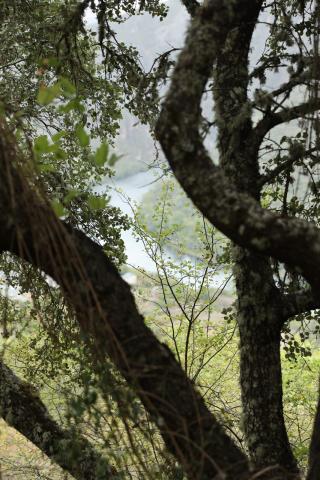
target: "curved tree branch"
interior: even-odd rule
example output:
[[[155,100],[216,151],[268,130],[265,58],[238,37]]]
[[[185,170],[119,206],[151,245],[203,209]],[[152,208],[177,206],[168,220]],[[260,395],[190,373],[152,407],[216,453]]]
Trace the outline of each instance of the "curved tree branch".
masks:
[[[269,112],[265,115],[263,119],[258,122],[254,130],[255,134],[261,143],[266,134],[273,128],[283,123],[289,122],[296,119],[303,117],[308,114],[310,114],[320,109],[320,99],[315,98],[296,106],[288,108],[285,108],[281,111],[275,113]]]
[[[4,124],[0,122],[0,164],[2,175],[0,186],[0,249],[17,255],[50,275],[60,286],[74,309],[82,332],[92,350],[93,361],[99,374],[104,367],[106,356],[110,357],[124,377],[136,391],[146,409],[158,425],[168,449],[181,464],[190,479],[211,478],[222,474],[226,480],[247,479],[250,475],[246,457],[225,433],[168,348],[160,342],[146,325],[136,306],[129,287],[100,247],[82,233],[58,220],[47,203],[32,191],[26,181],[21,165],[23,161],[10,134]]]
[[[181,1],[187,10],[189,14],[193,17],[196,13],[200,7],[200,5],[198,1],[196,0],[181,0]]]
[[[238,191],[226,176],[221,168],[214,165],[203,145],[198,129],[200,118],[200,105],[203,93],[215,60],[225,40],[228,30],[232,28],[236,16],[223,0],[210,0],[195,18],[189,30],[185,45],[179,57],[172,79],[171,86],[164,103],[156,128],[156,134],[177,180],[196,206],[209,221],[237,244],[273,257],[288,264],[300,268],[302,273],[312,286],[315,292],[320,290],[320,230],[312,224],[302,220],[278,215],[262,208],[256,200]],[[236,13],[245,15],[246,9],[252,8],[252,2],[238,0]]]
[[[283,320],[286,321],[290,318],[297,315],[313,310],[320,309],[320,300],[319,296],[315,296],[309,288],[308,290],[296,292],[291,294],[283,295],[282,299],[283,307]]]
[[[33,393],[31,386],[19,379],[9,367],[0,362],[0,404],[1,416],[8,424],[16,429],[63,469],[68,472],[77,480],[96,480],[103,477],[105,479],[119,478],[114,467],[108,464],[106,460],[97,452],[87,439],[61,428],[50,415],[40,398]]]
[[[272,182],[282,173],[286,171],[290,171],[294,168],[295,164],[302,160],[302,157],[306,157],[308,156],[313,157],[313,153],[318,151],[317,147],[311,148],[301,153],[295,154],[297,155],[292,154],[282,163],[276,166],[275,168],[264,175],[261,176],[259,182],[259,186],[262,187],[268,183]]]
[[[283,414],[279,316],[281,301],[281,295],[275,284],[269,258],[246,249],[232,246],[232,257],[235,265],[234,276],[237,293],[237,323],[239,330],[240,384],[241,389],[243,430],[251,462],[257,469],[271,468],[274,479],[279,475],[274,470],[277,464],[281,478],[299,478],[297,463],[289,442]],[[261,5],[256,1],[251,7],[239,10],[235,15],[239,18],[237,27],[231,29],[223,46],[219,51],[213,68],[214,90],[214,108],[218,130],[217,141],[221,167],[231,183],[238,189],[258,200],[260,195],[260,178],[258,152],[251,142],[252,130],[252,118],[247,114],[249,79],[249,54],[253,32],[259,17]]]
[[[181,463],[190,479],[221,477],[232,480],[247,479],[250,475],[246,458],[224,432],[166,346],[160,343],[146,326],[138,312],[129,288],[122,279],[101,248],[81,233],[58,221],[47,204],[32,192],[22,173],[19,156],[12,139],[3,123],[0,127],[0,162],[2,177],[0,184],[0,248],[16,254],[44,271],[58,282],[75,310],[82,331],[92,346],[92,353],[97,369],[102,369],[106,355],[110,356],[121,373],[136,390],[145,407],[158,424],[168,449]],[[219,167],[214,166],[203,145],[197,129],[201,116],[200,102],[217,53],[229,31],[240,23],[247,10],[260,2],[240,0],[236,2],[237,16],[229,2],[222,0],[208,0],[205,7],[200,9],[193,22],[185,46],[173,75],[173,81],[158,124],[157,133],[172,168],[179,182],[196,205],[213,224],[238,244],[276,257],[289,264],[298,265],[315,290],[320,286],[319,230],[305,221],[277,216],[262,209],[256,201],[235,189]]]

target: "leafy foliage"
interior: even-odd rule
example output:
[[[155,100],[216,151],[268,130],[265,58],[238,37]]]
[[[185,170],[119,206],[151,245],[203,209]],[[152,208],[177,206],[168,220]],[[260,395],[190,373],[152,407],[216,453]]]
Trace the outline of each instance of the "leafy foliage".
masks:
[[[129,228],[130,222],[119,210],[110,205],[108,195],[95,194],[95,186],[113,175],[113,168],[119,157],[111,151],[124,107],[152,128],[158,112],[160,88],[166,81],[173,62],[168,52],[158,57],[149,72],[144,72],[136,49],[119,41],[113,27],[134,15],[148,13],[164,19],[168,7],[159,1],[62,1],[24,2],[16,0],[2,2],[0,7],[2,55],[0,61],[0,84],[1,110],[30,162],[23,166],[35,189],[45,193],[56,215],[97,241],[118,267],[126,263],[121,231]],[[57,409],[63,423],[77,433],[83,431],[119,470],[119,477],[184,479],[184,473],[167,452],[157,427],[161,427],[162,418],[151,419],[136,395],[107,361],[102,372],[92,371],[89,341],[85,346],[72,309],[53,280],[9,254],[2,254],[0,267],[7,283],[29,297],[29,302],[18,303],[1,296],[3,337],[1,356],[40,392],[51,410]],[[146,310],[146,320],[164,344],[168,345],[187,374],[198,387],[209,406],[242,449],[246,448],[242,422],[238,381],[238,335],[235,307],[229,297],[220,315],[215,305],[223,293],[226,281],[218,288],[213,284],[218,273],[228,273],[232,259],[230,245],[193,207],[171,179],[167,178],[145,197],[131,224],[155,265],[156,274],[139,271],[140,284],[135,290],[137,302]],[[265,49],[251,75],[252,94],[240,114],[245,117],[253,110],[259,123],[260,116],[285,112],[290,103],[307,94],[311,102],[317,95],[318,78],[315,63],[315,44],[309,46],[318,34],[318,11],[311,2],[276,1],[265,7],[272,17]],[[292,130],[271,135],[266,138],[260,151],[260,165],[263,183],[262,202],[265,208],[319,223],[318,167],[319,135],[319,117],[304,115]],[[306,440],[309,436],[316,402],[315,378],[319,362],[316,343],[319,330],[318,312],[298,316],[282,329],[286,421],[295,453],[302,466],[306,464]],[[276,261],[271,266],[279,289],[284,295],[303,288],[307,285],[299,273]],[[269,90],[265,84],[273,75],[283,71],[286,83],[277,90]],[[96,17],[96,29],[87,26],[84,15],[89,7]],[[202,119],[204,136],[213,124]],[[236,117],[230,124],[230,131],[242,122]],[[236,104],[239,91],[232,92]]]

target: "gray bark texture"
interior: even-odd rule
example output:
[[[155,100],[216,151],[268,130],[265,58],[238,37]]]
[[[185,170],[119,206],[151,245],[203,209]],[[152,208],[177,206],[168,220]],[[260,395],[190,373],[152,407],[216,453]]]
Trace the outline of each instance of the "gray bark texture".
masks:
[[[175,176],[191,200],[210,222],[237,244],[253,251],[273,257],[291,266],[298,267],[312,287],[315,296],[319,297],[320,283],[320,231],[313,223],[294,217],[288,217],[271,212],[261,207],[257,200],[240,189],[235,182],[231,182],[229,177],[221,166],[215,166],[203,144],[199,129],[201,118],[201,99],[214,65],[224,47],[229,32],[246,20],[250,10],[260,9],[261,2],[239,0],[232,5],[224,0],[208,0],[195,17],[189,29],[186,39],[185,46],[180,55],[172,77],[170,88],[162,108],[156,128],[156,134]],[[240,137],[241,127],[245,125],[244,116],[250,124],[251,110],[246,103],[240,117],[235,115],[225,127],[234,133],[229,137],[233,143]],[[263,139],[256,130],[257,126],[245,137],[245,141],[250,147],[250,157],[246,162],[253,162],[252,155],[256,155]],[[296,118],[300,110],[296,108],[286,114],[285,119],[277,116],[278,123]],[[307,104],[309,113],[319,109],[320,102]],[[219,128],[224,120],[218,116],[216,120]],[[235,55],[233,62],[239,62]],[[268,127],[263,131],[268,133]],[[307,106],[301,110],[306,111]]]
[[[157,124],[156,133],[175,176],[195,205],[210,222],[234,242],[235,276],[239,296],[238,315],[241,349],[241,381],[244,425],[252,469],[247,458],[226,434],[172,354],[147,327],[138,311],[129,288],[100,247],[84,235],[57,219],[45,199],[30,187],[24,167],[25,162],[4,122],[0,122],[0,164],[2,175],[0,183],[0,249],[17,255],[48,274],[59,284],[74,310],[82,332],[92,349],[92,356],[98,372],[103,368],[106,357],[110,357],[120,372],[137,393],[148,412],[158,426],[168,449],[181,464],[190,480],[225,480],[272,479],[285,480],[298,477],[296,463],[291,451],[283,419],[280,357],[279,353],[281,329],[290,304],[290,316],[299,302],[284,300],[274,284],[269,256],[299,268],[311,286],[311,298],[319,298],[320,276],[320,231],[316,226],[303,220],[277,215],[262,208],[259,202],[261,180],[258,168],[257,157],[263,137],[273,126],[319,108],[316,102],[286,111],[284,115],[263,118],[256,127],[252,127],[251,112],[247,100],[248,67],[247,60],[251,37],[263,2],[256,0],[206,0],[199,9],[194,2],[184,1],[186,6],[196,5],[196,11],[172,77],[172,81]],[[215,166],[203,145],[199,130],[202,96],[214,68],[216,121],[219,131],[220,166]]]
[[[238,321],[240,336],[240,381],[242,397],[243,421],[245,436],[252,461],[257,468],[270,468],[270,478],[274,478],[275,472],[280,470],[282,478],[299,478],[298,467],[290,446],[284,420],[282,400],[282,383],[280,349],[280,320],[282,312],[280,295],[274,284],[268,259],[238,247],[235,251],[236,273],[235,273],[238,298]]]
[[[61,287],[66,297],[74,308],[80,329],[92,348],[93,361],[99,374],[103,368],[106,356],[110,357],[118,369],[137,393],[145,407],[158,426],[168,449],[178,460],[190,479],[208,480],[212,478],[247,479],[250,474],[246,457],[226,434],[167,347],[159,341],[145,323],[138,311],[129,287],[100,247],[80,232],[58,220],[45,200],[38,197],[28,185],[23,169],[23,161],[6,126],[2,123],[0,127],[0,165],[5,177],[0,187],[0,222],[2,229],[0,247],[1,251],[9,251],[30,262],[52,277]]]
[[[112,466],[97,452],[87,439],[67,430],[62,428],[50,415],[47,409],[41,400],[35,393],[31,386],[19,379],[9,367],[0,362],[0,414],[3,419],[35,445],[53,461],[70,474],[77,480],[118,479],[116,469]]]
[[[280,350],[282,306],[282,297],[275,284],[269,259],[259,254],[234,245],[233,252],[234,272],[238,303],[238,322],[240,337],[240,380],[243,412],[242,421],[247,445],[253,465],[258,469],[268,469],[271,479],[278,473],[284,478],[298,478],[298,467],[290,446],[283,415],[282,394],[282,383]],[[219,53],[214,71],[214,90],[215,110],[218,128],[218,145],[220,157],[220,164],[229,180],[236,188],[258,202],[260,198],[260,179],[258,153],[258,144],[252,141],[253,128],[251,116],[244,112],[248,101],[247,92],[249,85],[248,56],[254,30],[261,6],[261,2],[255,2],[248,10],[242,12],[237,26],[227,36],[224,46]],[[238,119],[236,128],[232,128],[234,117]]]
[[[264,118],[254,128],[247,96],[248,82],[248,54],[255,25],[263,2],[238,1],[228,9],[224,1],[207,1],[205,7],[192,24],[185,45],[172,79],[171,88],[164,103],[157,127],[157,135],[174,173],[186,193],[208,220],[237,244],[233,249],[238,300],[238,320],[240,335],[241,379],[244,430],[251,461],[257,470],[264,470],[268,478],[299,479],[297,463],[290,446],[283,416],[280,350],[281,327],[286,320],[297,313],[308,310],[319,303],[319,230],[313,225],[295,218],[281,217],[261,208],[260,203],[260,192],[263,182],[259,172],[258,153],[265,135],[274,126],[320,108],[318,99]],[[216,122],[218,129],[219,166],[214,165],[205,149],[199,134],[201,97],[212,72]],[[300,268],[314,290],[301,293],[284,297],[275,284],[268,255]],[[309,258],[306,249],[311,247],[312,253]],[[317,267],[310,266],[315,262]]]

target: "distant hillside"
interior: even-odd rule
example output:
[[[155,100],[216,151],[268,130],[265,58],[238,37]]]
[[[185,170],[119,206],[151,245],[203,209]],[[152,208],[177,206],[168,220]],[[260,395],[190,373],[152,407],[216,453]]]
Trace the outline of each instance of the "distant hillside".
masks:
[[[169,8],[167,17],[162,21],[148,14],[134,16],[128,19],[122,24],[113,25],[114,30],[118,33],[119,40],[138,49],[140,56],[141,63],[146,71],[151,69],[154,59],[160,54],[173,48],[181,48],[183,43],[189,20],[189,16],[180,0],[168,0]],[[115,152],[124,157],[115,165],[117,178],[129,176],[141,171],[147,170],[155,158],[156,153],[153,140],[147,126],[141,125],[138,120],[128,112],[124,112],[119,134],[115,142]],[[250,59],[251,68],[255,67],[264,48],[268,33],[266,25],[262,22],[254,33],[253,44]],[[276,74],[272,74],[264,86],[265,90],[270,90],[285,80],[287,73],[281,70]],[[210,95],[204,101],[203,110],[209,117],[212,110],[212,101]],[[211,134],[208,143],[209,150],[213,152],[214,135]],[[250,89],[252,93],[257,86],[255,81]],[[267,22],[269,18],[261,18]],[[93,21],[93,15],[88,21]]]
[[[132,17],[122,24],[114,26],[119,36],[119,40],[136,47],[140,53],[141,62],[146,71],[150,70],[154,59],[162,53],[174,47],[179,48],[182,46],[188,20],[188,15],[179,0],[170,0],[170,5],[168,16],[161,22],[158,18],[154,18],[148,14]],[[154,159],[156,154],[154,143],[147,126],[141,125],[135,117],[126,112],[122,121],[119,135],[116,140],[115,145],[115,149],[118,154],[124,155],[122,159],[116,164],[116,173],[118,178],[128,176],[147,169]]]

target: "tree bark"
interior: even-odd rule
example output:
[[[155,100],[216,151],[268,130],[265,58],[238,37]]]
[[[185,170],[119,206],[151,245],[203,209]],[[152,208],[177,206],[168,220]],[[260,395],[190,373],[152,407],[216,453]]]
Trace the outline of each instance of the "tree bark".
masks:
[[[310,444],[309,455],[307,480],[318,480],[320,477],[320,394],[319,395],[318,402],[315,419],[314,420],[313,430]],[[320,393],[320,388],[318,392]]]
[[[208,480],[212,478],[223,478],[227,480],[240,480],[249,478],[250,474],[246,457],[226,434],[167,347],[159,341],[145,323],[138,311],[129,287],[100,247],[80,232],[58,220],[45,200],[34,193],[27,182],[23,166],[24,160],[19,153],[12,137],[2,122],[0,126],[0,166],[3,173],[0,189],[0,222],[1,226],[0,249],[13,253],[44,271],[58,283],[75,311],[80,328],[92,351],[93,362],[99,375],[104,366],[105,360],[108,355],[124,377],[137,393],[145,407],[159,428],[168,449],[180,463],[190,479]]]
[[[0,405],[1,417],[11,426],[17,430],[64,470],[68,472],[77,480],[101,480],[121,478],[117,473],[116,469],[107,462],[105,458],[98,453],[86,438],[82,437],[60,427],[50,415],[44,404],[29,385],[18,378],[10,368],[0,362]]]
[[[175,360],[171,352],[159,342],[145,325],[137,310],[129,288],[99,247],[82,234],[58,221],[44,201],[35,196],[20,171],[19,156],[3,124],[0,130],[0,163],[2,174],[0,189],[0,223],[2,228],[0,248],[18,255],[44,271],[58,282],[75,310],[82,331],[90,344],[98,372],[103,366],[105,356],[109,355],[125,378],[136,390],[147,410],[158,424],[168,449],[182,465],[190,479],[226,478],[234,480],[247,479],[250,475],[246,458],[223,431]],[[225,173],[222,168],[214,165],[204,148],[198,130],[201,98],[214,63],[230,32],[247,20],[251,8],[258,12],[262,2],[240,0],[236,2],[221,0],[208,0],[195,17],[173,76],[172,84],[158,123],[157,134],[176,177],[194,203],[212,223],[239,245],[274,257],[293,265],[300,266],[304,275],[311,283],[315,293],[320,286],[320,231],[306,221],[278,216],[261,208],[256,198],[240,189]],[[237,145],[239,117],[230,125],[235,133],[229,140]],[[278,378],[277,352],[272,348],[273,376]],[[249,112],[245,110],[245,128],[250,130]],[[251,151],[246,150],[250,161],[255,161]],[[245,302],[243,297],[240,310],[245,313]],[[223,155],[228,158],[228,141]],[[248,328],[243,327],[243,335],[248,334]],[[274,394],[278,397],[282,394],[279,390]],[[257,324],[252,324],[257,334]]]
[[[212,224],[237,244],[258,253],[271,256],[286,264],[300,268],[302,274],[311,285],[315,296],[320,292],[320,231],[313,223],[297,218],[276,214],[261,207],[255,198],[238,189],[225,173],[224,169],[215,165],[204,147],[199,130],[201,119],[201,100],[213,67],[228,35],[248,14],[248,10],[262,3],[239,0],[233,4],[220,0],[208,0],[195,16],[188,33],[184,48],[179,57],[172,78],[171,85],[162,108],[156,127],[156,134],[176,178],[193,203]],[[251,116],[250,104],[246,103],[240,119],[236,115],[228,126],[235,134],[234,138],[239,137],[239,128],[238,121]],[[256,154],[262,140],[254,129],[246,142],[251,144],[250,152]],[[320,105],[310,105],[310,110],[316,110]],[[234,63],[238,62],[237,56],[232,56]],[[294,109],[293,114],[298,114],[298,110]]]
[[[231,14],[225,11],[218,1],[207,2],[205,11],[197,17],[190,30],[184,51],[180,57],[167,98],[158,123],[157,134],[176,177],[194,203],[210,221],[238,244],[279,257],[293,253],[297,244],[288,249],[288,240],[285,253],[280,241],[280,219],[260,207],[259,200],[260,193],[258,155],[261,140],[252,128],[251,111],[247,96],[248,82],[248,54],[253,32],[261,6],[261,2],[239,2]],[[241,341],[241,383],[244,408],[244,426],[252,461],[258,468],[267,467],[269,476],[278,475],[288,478],[297,476],[297,465],[291,450],[283,418],[281,365],[280,360],[280,327],[282,315],[280,294],[275,286],[269,261],[256,253],[250,253],[246,249],[234,248],[236,267],[235,272],[239,301],[238,317]],[[208,65],[214,66],[214,83],[216,122],[219,134],[218,142],[220,157],[220,166],[216,168],[205,150],[198,132],[201,97],[209,76]],[[289,236],[293,237],[297,231],[294,225],[294,220],[288,219],[287,227],[291,230]],[[269,247],[269,240],[278,228],[279,235],[272,240],[273,251]],[[258,232],[262,224],[268,227],[262,237]],[[314,286],[318,289],[318,273],[314,272]],[[251,240],[244,238],[250,229],[252,234]],[[269,214],[271,219],[264,223]],[[191,79],[187,85],[185,78]]]
[[[274,478],[280,473],[282,478],[291,479],[300,478],[296,460],[291,449],[284,420],[281,364],[280,351],[282,304],[280,294],[274,284],[268,259],[240,248],[235,248],[236,280],[238,299],[238,321],[240,336],[240,378],[243,414],[243,426],[251,460],[257,469],[269,468],[270,478]]]
[[[234,272],[238,302],[238,311],[237,315],[240,337],[240,382],[243,408],[242,421],[251,461],[256,469],[267,469],[271,478],[279,474],[284,478],[297,478],[298,474],[297,464],[291,449],[284,421],[280,348],[282,306],[281,295],[275,285],[269,259],[244,248],[233,246]],[[234,29],[229,32],[224,45],[217,56],[216,65],[214,69],[214,97],[218,131],[218,146],[220,157],[220,164],[230,182],[234,184],[238,190],[260,203],[260,178],[258,156],[258,144],[252,142],[252,125],[251,112],[248,108],[248,89],[249,73],[248,69],[249,53],[253,32],[258,19],[261,4],[255,1],[254,8],[249,8],[246,13],[241,12],[241,18]],[[232,126],[236,122],[236,128]]]
[[[193,16],[194,16],[200,7],[200,5],[198,1],[196,0],[181,0],[181,1],[190,15]]]

